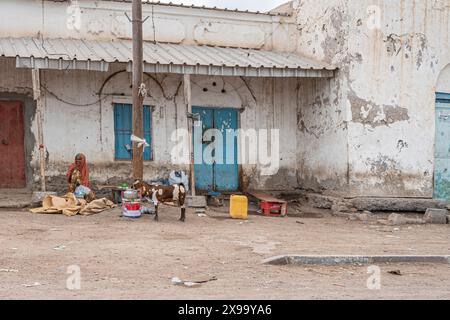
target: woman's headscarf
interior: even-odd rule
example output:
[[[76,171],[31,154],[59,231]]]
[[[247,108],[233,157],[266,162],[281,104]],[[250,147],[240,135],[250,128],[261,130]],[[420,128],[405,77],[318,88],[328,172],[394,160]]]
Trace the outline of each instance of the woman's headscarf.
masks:
[[[67,173],[67,178],[69,182],[74,170],[77,169],[80,171],[82,184],[83,185],[90,188],[89,175],[89,171],[85,155],[80,153],[81,154],[77,154],[75,158],[75,162],[71,165],[68,172]],[[79,164],[77,164],[77,159],[79,162]]]

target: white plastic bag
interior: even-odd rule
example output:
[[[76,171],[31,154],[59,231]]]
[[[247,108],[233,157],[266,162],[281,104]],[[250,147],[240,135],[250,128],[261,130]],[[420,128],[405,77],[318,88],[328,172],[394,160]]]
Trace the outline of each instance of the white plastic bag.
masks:
[[[131,135],[131,140],[132,142],[136,142],[138,145],[138,147],[140,147],[144,146],[144,151],[146,147],[150,147],[150,146],[145,139],[140,138],[134,135]]]
[[[188,190],[189,192],[189,178],[184,171],[172,171],[169,176],[169,183],[170,185],[179,184],[183,184],[187,192]]]
[[[91,192],[91,189],[85,186],[81,185],[76,188],[74,193],[77,198],[83,198]]]

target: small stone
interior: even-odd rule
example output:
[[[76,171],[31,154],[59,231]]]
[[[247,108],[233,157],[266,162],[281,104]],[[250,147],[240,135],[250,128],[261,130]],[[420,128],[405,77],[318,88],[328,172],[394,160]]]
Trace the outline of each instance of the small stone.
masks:
[[[424,220],[426,223],[435,224],[447,224],[447,219],[448,211],[444,209],[427,209],[426,214],[425,212]]]
[[[409,218],[403,216],[399,214],[394,213],[390,215],[388,219],[390,225],[397,226],[401,225],[414,224],[425,224],[425,221],[421,219],[417,219]]]
[[[359,220],[365,222],[370,220],[370,214],[364,213],[360,214],[359,213],[358,218]]]

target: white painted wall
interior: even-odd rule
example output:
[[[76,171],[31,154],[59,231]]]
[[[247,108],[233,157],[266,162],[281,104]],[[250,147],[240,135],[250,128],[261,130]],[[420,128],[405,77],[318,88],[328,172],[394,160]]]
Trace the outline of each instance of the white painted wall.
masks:
[[[143,4],[143,18],[150,17],[143,25],[144,40],[151,41],[156,40],[162,42],[236,47],[273,49],[283,51],[291,51],[295,49],[296,28],[289,17],[245,13],[239,12],[233,13],[217,10],[210,10],[194,8]],[[131,3],[116,1],[83,0],[78,2],[80,6],[80,12],[79,29],[67,22],[73,21],[68,17],[75,11],[75,7],[69,7],[70,1],[58,2],[54,1],[20,0],[1,0],[0,5],[0,37],[25,37],[68,38],[94,40],[131,39],[132,26],[125,13],[131,18]]]
[[[416,0],[412,1],[396,0],[375,1],[301,0],[295,3],[300,34],[298,52],[332,62],[340,67],[338,86],[342,98],[335,101],[332,105],[324,103],[322,107],[335,108],[344,113],[348,124],[348,150],[341,145],[341,152],[347,154],[348,160],[347,177],[349,181],[348,188],[352,195],[432,197],[433,191],[434,150],[435,130],[434,123],[435,93],[438,77],[450,61],[449,39],[450,29],[450,8],[448,1]],[[318,170],[335,157],[335,152],[317,154],[305,170]],[[372,28],[373,8],[378,9],[380,21],[379,28]],[[438,86],[449,87],[448,77],[444,71]],[[347,179],[340,173],[340,179],[336,179],[336,190],[341,186],[337,181]],[[325,175],[333,176],[335,168],[330,168]],[[311,137],[313,141],[320,142],[324,140]]]
[[[450,7],[447,0],[360,0],[298,0],[293,3],[294,17],[288,18],[183,8],[155,6],[157,40],[180,43],[240,46],[243,40],[246,47],[257,47],[262,33],[266,39],[261,48],[287,51],[294,50],[311,58],[330,62],[340,67],[335,79],[315,80],[251,79],[246,85],[238,78],[227,79],[230,89],[226,96],[214,92],[213,87],[205,94],[201,89],[222,78],[194,77],[193,96],[196,105],[244,107],[240,119],[242,128],[280,128],[282,132],[281,158],[282,168],[278,177],[260,177],[258,167],[243,166],[245,184],[252,180],[255,187],[286,188],[298,185],[307,188],[332,190],[354,195],[431,197],[433,192],[435,91],[445,91],[450,85],[449,67]],[[45,122],[50,173],[59,175],[81,146],[73,143],[74,136],[83,139],[82,151],[87,153],[93,164],[93,177],[100,178],[129,174],[129,165],[113,161],[112,96],[119,95],[129,96],[129,74],[121,74],[109,82],[103,92],[109,96],[101,103],[88,107],[67,106],[47,93]],[[41,1],[4,1],[0,2],[1,12],[9,12],[8,16],[0,20],[0,36],[31,36],[41,32],[47,37],[71,37],[87,39],[129,38],[129,29],[124,22],[117,22],[127,3],[83,0],[83,21],[81,30],[66,31],[66,4],[44,0],[44,16],[56,18],[43,20]],[[173,99],[164,98],[159,85],[150,80],[151,102],[155,105],[154,126],[158,136],[154,139],[155,160],[145,166],[148,179],[160,172],[169,170],[170,132],[186,124],[182,94]],[[102,83],[118,66],[107,74],[98,73],[45,71],[44,80],[50,89],[66,100],[82,104],[98,100],[96,94]],[[0,91],[30,92],[30,77],[25,70],[15,70],[13,61],[2,61]],[[174,95],[180,80],[178,76],[158,76],[167,97]],[[378,29],[373,27],[374,9],[379,11],[380,23]],[[146,24],[146,37],[153,40],[153,28]],[[146,15],[151,14],[151,6],[146,6]],[[249,33],[240,33],[241,27]],[[216,37],[219,31],[224,37]]]
[[[131,173],[131,162],[114,161],[114,130],[113,103],[131,102],[131,74],[124,72],[118,74],[105,84],[100,105],[98,91],[110,74],[121,70],[121,66],[115,66],[109,73],[78,71],[42,71],[42,83],[49,91],[45,92],[44,136],[47,155],[47,173],[51,181],[62,177],[76,154],[80,152],[85,154],[91,167],[91,178],[104,183],[109,179],[120,179],[129,178]],[[192,77],[193,105],[213,107],[229,107],[241,109],[240,118],[240,128],[269,129],[280,129],[280,173],[275,177],[265,177],[260,175],[260,165],[243,165],[243,184],[253,188],[287,189],[296,187],[296,120],[295,115],[297,107],[296,98],[296,80],[254,79],[244,81],[240,78],[202,77]],[[153,139],[154,161],[145,163],[145,179],[150,180],[163,177],[174,169],[188,169],[184,166],[174,165],[171,161],[171,151],[175,143],[171,139],[172,132],[178,128],[187,128],[186,112],[180,75],[159,75],[145,78],[150,96],[146,99],[145,103],[156,107],[153,114]],[[0,63],[0,92],[14,92],[18,90],[32,97],[30,70],[14,68],[14,59],[1,58]],[[38,180],[38,150],[36,145],[31,165],[34,169],[34,179]],[[32,123],[32,133],[37,136],[35,118]],[[227,93],[220,93],[224,86]],[[213,82],[217,82],[217,87],[213,87]],[[208,88],[208,92],[204,92],[202,88]],[[80,105],[93,104],[88,106],[73,106]]]
[[[450,93],[450,63],[441,73],[438,79],[438,81],[436,87],[436,92],[449,93]]]

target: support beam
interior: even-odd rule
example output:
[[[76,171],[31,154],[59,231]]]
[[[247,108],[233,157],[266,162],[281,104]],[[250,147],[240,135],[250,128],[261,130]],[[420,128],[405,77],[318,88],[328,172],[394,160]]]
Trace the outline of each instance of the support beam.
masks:
[[[187,116],[187,124],[189,135],[189,158],[190,162],[189,165],[190,177],[191,195],[194,196],[196,195],[195,184],[195,177],[194,156],[193,133],[193,118],[191,117],[192,113],[192,101],[191,82],[189,74],[184,74],[183,78],[184,90],[184,94]]]
[[[143,83],[143,38],[142,15],[142,0],[133,0],[132,7],[133,56],[132,90],[133,98],[133,134],[140,138],[144,138],[143,119],[143,101],[144,99],[142,87]],[[138,147],[137,143],[133,142],[133,157],[132,161],[133,171],[133,178],[141,180],[143,179],[143,147]]]
[[[32,75],[33,93],[34,99],[36,103],[36,114],[38,133],[39,158],[40,162],[40,171],[41,191],[44,192],[46,191],[45,165],[45,149],[43,131],[43,102],[40,81],[40,69],[32,69]]]

